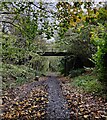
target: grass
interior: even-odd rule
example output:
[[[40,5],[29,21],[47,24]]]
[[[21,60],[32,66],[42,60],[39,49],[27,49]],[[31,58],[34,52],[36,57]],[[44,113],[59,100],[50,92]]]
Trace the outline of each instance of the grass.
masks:
[[[96,76],[92,74],[90,74],[84,75],[86,74],[79,76],[74,78],[72,82],[72,86],[73,85],[77,87],[81,88],[85,91],[90,93],[101,94],[104,92],[104,86],[98,81],[97,76]]]

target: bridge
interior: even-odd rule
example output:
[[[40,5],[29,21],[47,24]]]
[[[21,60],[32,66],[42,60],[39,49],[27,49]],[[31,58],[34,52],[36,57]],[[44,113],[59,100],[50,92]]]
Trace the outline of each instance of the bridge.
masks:
[[[36,53],[42,56],[65,56],[72,55],[72,53],[68,52],[38,52]]]
[[[81,59],[80,57],[76,56],[77,57],[73,60],[75,60],[75,64],[73,66],[72,61],[69,65],[67,61],[70,59],[66,57],[68,56],[73,57],[75,56],[70,52],[37,52],[37,54],[39,54],[41,56],[65,56],[64,62],[65,74],[66,76],[67,74],[67,70],[68,72],[69,67],[82,68],[83,66],[90,67],[94,67],[95,66],[93,62],[89,59]]]

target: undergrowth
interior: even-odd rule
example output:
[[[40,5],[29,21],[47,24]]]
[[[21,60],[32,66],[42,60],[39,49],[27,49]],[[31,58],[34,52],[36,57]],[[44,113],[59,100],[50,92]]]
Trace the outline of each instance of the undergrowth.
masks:
[[[21,85],[27,82],[31,82],[35,77],[36,76],[41,74],[39,73],[35,70],[34,69],[27,66],[21,65],[6,64],[2,64],[2,66],[0,70],[2,74],[2,79],[3,89],[9,88]]]
[[[97,76],[96,76],[92,74],[90,74],[84,75],[86,74],[73,78],[72,85],[76,86],[77,87],[81,88],[85,91],[91,93],[98,94],[99,95],[104,94],[104,87],[98,80]]]

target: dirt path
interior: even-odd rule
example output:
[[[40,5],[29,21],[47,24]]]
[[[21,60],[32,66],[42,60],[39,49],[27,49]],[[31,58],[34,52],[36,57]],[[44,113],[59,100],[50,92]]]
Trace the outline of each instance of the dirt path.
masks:
[[[67,102],[64,97],[62,93],[61,84],[57,77],[53,76],[49,76],[45,79],[41,80],[26,84],[23,85],[15,89],[11,89],[8,91],[6,91],[2,98],[3,98],[3,112],[2,116],[3,120],[8,119],[18,119],[23,120],[21,119],[30,120],[34,118],[36,119],[34,120],[40,120],[38,119],[45,120],[70,120],[70,113],[68,110],[67,106]]]
[[[88,120],[107,120],[107,101],[104,99],[95,95],[84,92],[79,89],[72,86],[69,80],[63,77],[56,77],[51,75],[51,76],[46,77],[41,79],[38,80],[40,81],[33,81],[35,82],[25,84],[15,89],[11,89],[7,91],[5,91],[3,96],[2,97],[2,101],[3,105],[1,107],[3,112],[0,115],[3,119],[1,120],[20,120],[33,120],[31,119],[40,120]]]
[[[46,80],[45,85],[47,86],[48,98],[49,102],[47,108],[47,114],[48,112],[47,116],[47,120],[66,120],[64,119],[69,120],[70,118],[69,112],[67,108],[67,107],[66,103],[67,104],[65,99],[63,95],[62,96],[62,91],[60,86],[60,82],[58,81],[56,77],[52,76],[47,79],[49,80]]]

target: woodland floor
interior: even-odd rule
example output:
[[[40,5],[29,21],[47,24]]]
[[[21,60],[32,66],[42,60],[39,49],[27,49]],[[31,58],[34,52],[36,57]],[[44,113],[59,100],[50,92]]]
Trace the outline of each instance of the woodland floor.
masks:
[[[64,77],[48,76],[50,77],[43,77],[38,80],[40,81],[36,81],[26,84],[25,84],[15,89],[10,89],[6,91],[3,91],[2,104],[1,109],[2,107],[2,115],[1,113],[2,120],[51,120],[107,120],[107,101],[104,99],[95,95],[83,92],[83,91],[76,88],[72,86],[69,80]]]

